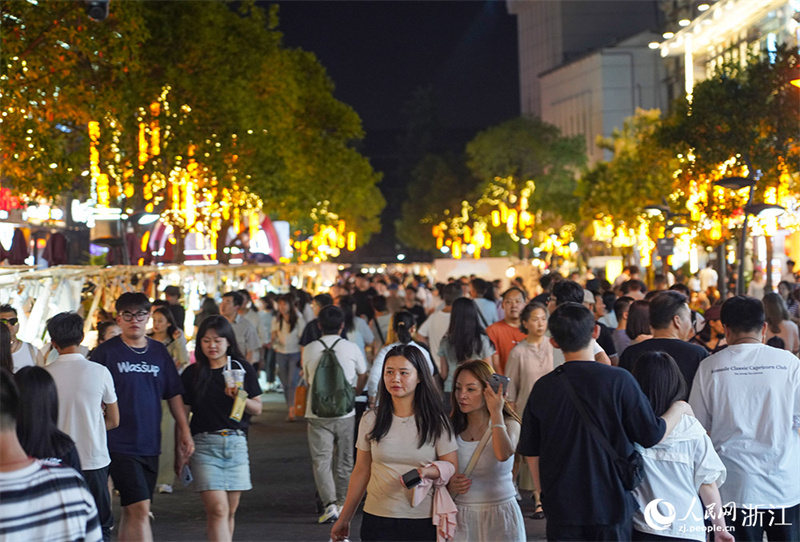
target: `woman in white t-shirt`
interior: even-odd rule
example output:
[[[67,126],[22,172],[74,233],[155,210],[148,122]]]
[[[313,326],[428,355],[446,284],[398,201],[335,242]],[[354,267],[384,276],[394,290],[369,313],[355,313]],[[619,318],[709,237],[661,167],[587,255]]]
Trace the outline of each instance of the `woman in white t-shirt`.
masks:
[[[273,318],[271,334],[272,338],[272,344],[276,354],[276,366],[283,389],[286,403],[289,410],[287,421],[295,421],[294,396],[296,388],[299,382],[301,367],[301,349],[299,341],[306,323],[303,317],[299,315],[296,309],[293,296],[289,294],[278,297],[278,314]]]
[[[718,487],[726,479],[726,470],[702,424],[692,416],[684,415],[674,429],[658,444],[646,449],[636,444],[636,450],[644,457],[644,481],[632,493],[640,507],[633,517],[633,541],[673,540],[678,539],[705,541],[707,532],[703,519],[705,513],[713,521],[715,542],[734,542],[734,537],[727,531]],[[686,383],[674,359],[666,352],[645,352],[634,364],[632,372],[651,404],[656,415],[661,416],[676,401],[686,396]],[[675,520],[668,525],[653,525],[649,519],[672,515],[676,510]]]
[[[515,497],[516,491],[513,481],[514,454],[521,429],[520,419],[504,400],[502,386],[495,393],[488,384],[493,372],[492,366],[482,360],[472,360],[457,366],[454,375],[454,389],[452,397],[452,423],[457,436],[459,465],[464,470],[477,450],[486,431],[490,431],[489,439],[479,456],[471,475],[458,474],[451,478],[449,489],[456,494],[455,501],[458,507],[458,518],[454,541],[487,542],[498,540],[524,542],[526,538],[524,521]]]
[[[434,503],[433,495],[429,492],[416,507],[412,503],[413,491],[404,486],[401,476],[416,469],[420,478],[447,482],[433,461],[449,462],[457,469],[457,445],[440,397],[420,350],[413,345],[403,345],[392,349],[387,355],[383,371],[383,383],[379,390],[379,406],[362,417],[358,432],[356,464],[351,476],[346,501],[330,534],[332,541],[344,541],[350,534],[350,522],[358,507],[366,489],[367,497],[364,507],[360,536],[362,540],[435,540],[437,536],[436,526],[432,522]]]

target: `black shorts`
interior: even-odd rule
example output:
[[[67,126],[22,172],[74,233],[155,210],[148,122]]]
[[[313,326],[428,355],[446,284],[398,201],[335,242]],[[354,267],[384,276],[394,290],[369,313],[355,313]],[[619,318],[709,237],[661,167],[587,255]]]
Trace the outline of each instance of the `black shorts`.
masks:
[[[109,473],[114,483],[114,487],[120,494],[121,506],[127,506],[145,500],[152,500],[157,478],[159,458],[158,456],[139,456],[110,453],[111,461]]]

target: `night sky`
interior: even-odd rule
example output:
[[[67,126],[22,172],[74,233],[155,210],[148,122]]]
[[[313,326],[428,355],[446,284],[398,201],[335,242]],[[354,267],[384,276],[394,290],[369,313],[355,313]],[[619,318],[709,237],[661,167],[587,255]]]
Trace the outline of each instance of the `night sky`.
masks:
[[[398,217],[405,181],[392,173],[396,168],[395,142],[407,125],[401,111],[416,89],[432,86],[443,135],[442,147],[458,151],[479,131],[519,115],[519,90],[517,60],[516,19],[507,12],[505,1],[394,1],[376,0],[354,1],[314,1],[295,0],[280,2],[280,25],[286,47],[298,47],[315,53],[336,85],[335,97],[352,106],[361,118],[367,135],[361,151],[370,158],[374,168],[386,175],[380,189],[391,202],[383,214],[384,232],[373,243],[371,253],[393,253],[391,227],[385,227]]]

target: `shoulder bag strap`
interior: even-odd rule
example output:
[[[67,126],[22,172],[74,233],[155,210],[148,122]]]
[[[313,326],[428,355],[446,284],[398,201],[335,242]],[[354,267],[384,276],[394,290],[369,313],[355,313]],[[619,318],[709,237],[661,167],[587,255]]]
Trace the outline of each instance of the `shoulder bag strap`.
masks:
[[[377,318],[374,318],[373,321],[375,324],[376,330],[381,341],[381,343],[385,344],[385,341],[383,333],[381,329],[380,323],[378,322]]]
[[[481,439],[476,449],[472,455],[466,467],[463,472],[465,476],[469,477],[473,471],[481,454],[486,446],[490,437],[492,433],[492,428],[490,424],[486,430]]]
[[[605,437],[599,429],[591,420],[583,404],[577,396],[575,391],[565,374],[564,375],[563,366],[556,370],[557,375],[565,385],[568,394],[572,402],[592,435],[602,446],[606,451],[615,461],[622,458]]]

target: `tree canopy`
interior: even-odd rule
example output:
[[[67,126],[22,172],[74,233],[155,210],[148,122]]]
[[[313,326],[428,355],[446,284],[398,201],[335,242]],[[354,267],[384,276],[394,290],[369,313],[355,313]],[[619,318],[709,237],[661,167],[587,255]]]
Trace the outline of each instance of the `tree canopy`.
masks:
[[[89,21],[79,3],[4,1],[2,69],[3,84],[2,167],[0,179],[23,193],[33,190],[53,199],[69,188],[89,195],[88,178],[79,174],[88,168],[90,140],[86,129],[90,121],[101,123],[98,147],[102,170],[112,169],[111,182],[121,184],[112,194],[120,205],[131,206],[141,202],[141,192],[156,169],[165,176],[191,154],[203,177],[220,191],[237,186],[260,197],[264,212],[301,224],[322,203],[364,238],[378,229],[378,216],[385,203],[376,186],[381,177],[353,145],[365,135],[356,111],[335,98],[333,83],[313,53],[284,47],[278,25],[277,6],[265,10],[252,2],[114,2],[106,22]],[[143,160],[141,131],[145,130],[152,143]],[[122,189],[122,178],[135,189],[136,197]],[[29,151],[20,149],[27,136],[33,145]],[[165,92],[169,97],[153,109]]]

